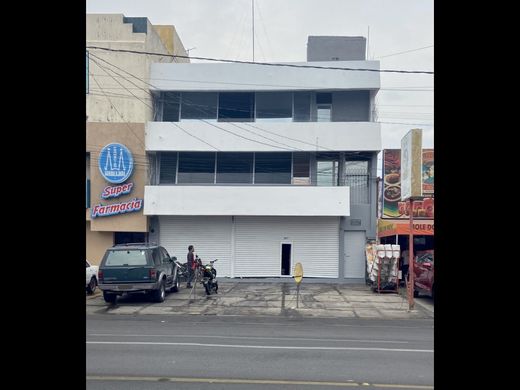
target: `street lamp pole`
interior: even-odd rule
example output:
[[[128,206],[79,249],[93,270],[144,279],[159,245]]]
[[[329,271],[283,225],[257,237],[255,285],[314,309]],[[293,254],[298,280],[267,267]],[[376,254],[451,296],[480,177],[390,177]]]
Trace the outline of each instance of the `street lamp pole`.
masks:
[[[414,310],[414,256],[413,233],[413,199],[411,196],[409,199],[410,204],[409,215],[410,216],[409,220],[410,224],[409,229],[410,227],[409,238],[409,258],[408,281],[408,290],[409,310]]]

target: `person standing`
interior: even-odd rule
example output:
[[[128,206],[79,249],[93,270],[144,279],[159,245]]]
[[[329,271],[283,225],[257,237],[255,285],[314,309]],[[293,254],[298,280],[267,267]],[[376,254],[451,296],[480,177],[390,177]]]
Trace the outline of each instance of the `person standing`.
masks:
[[[193,245],[189,245],[188,250],[189,251],[187,255],[187,269],[188,273],[187,282],[187,288],[192,288],[192,287],[191,283],[194,275],[195,257],[194,252],[194,247]]]
[[[403,257],[402,266],[402,276],[403,280],[407,280],[407,276],[409,267],[409,250],[407,249],[402,252],[402,259]]]

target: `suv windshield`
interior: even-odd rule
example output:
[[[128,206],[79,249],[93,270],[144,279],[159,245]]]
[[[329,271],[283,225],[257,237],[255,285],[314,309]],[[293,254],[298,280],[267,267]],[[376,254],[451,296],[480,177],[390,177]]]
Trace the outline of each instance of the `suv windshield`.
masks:
[[[109,251],[105,262],[105,266],[142,266],[147,265],[146,254],[145,250],[139,250],[136,249],[132,250],[121,250]]]

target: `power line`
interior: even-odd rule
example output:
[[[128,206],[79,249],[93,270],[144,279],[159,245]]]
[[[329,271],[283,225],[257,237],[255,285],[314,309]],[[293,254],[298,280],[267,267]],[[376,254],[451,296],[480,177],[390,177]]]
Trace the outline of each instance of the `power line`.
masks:
[[[401,70],[374,69],[360,68],[346,68],[340,67],[305,65],[274,63],[263,63],[248,61],[229,60],[204,57],[193,57],[177,55],[173,55],[160,53],[146,52],[124,49],[114,49],[95,46],[87,46],[88,49],[92,49],[116,52],[122,52],[146,55],[154,55],[163,57],[182,58],[194,59],[218,62],[233,63],[240,63],[244,64],[268,66],[283,67],[301,68],[324,69],[328,70],[359,71],[386,73],[422,74],[429,74],[433,75],[434,71],[423,71]]]
[[[124,117],[114,105],[108,96],[106,96],[106,97],[109,102],[111,106],[120,116],[123,120],[124,122],[134,135],[139,142],[145,149],[145,145],[144,144],[131,127]],[[96,83],[101,90],[103,91],[103,89],[100,85],[96,78],[92,75],[93,78]]]
[[[415,49],[399,52],[391,54],[378,57],[376,59],[384,58],[392,56],[394,56],[411,52],[422,50],[424,49],[433,47],[435,45],[430,45],[428,46],[427,46]]]
[[[218,151],[219,151],[219,149],[212,145],[200,138],[190,133],[175,122],[168,122],[170,123],[177,127],[184,132],[190,136],[196,139],[213,148]]]
[[[287,149],[248,138],[213,124],[210,122],[203,119],[198,119],[223,131],[225,131],[236,136],[250,141],[285,150],[302,150],[300,149]],[[267,132],[280,137],[288,139],[305,144],[318,147],[317,145],[313,144],[293,138],[284,136],[255,126],[248,123],[244,121],[244,124],[265,132]],[[93,54],[93,56],[114,67],[120,70],[143,83],[152,87],[156,88],[154,85],[147,82],[138,77],[115,65],[109,62],[98,57]],[[382,122],[375,122],[373,123],[392,124],[403,124],[407,125],[430,126],[434,126],[431,124],[416,124],[410,123],[388,122]],[[187,101],[187,105],[196,106],[194,104]],[[247,131],[247,130],[237,125],[234,125],[240,128]],[[333,150],[331,149],[322,147],[320,148],[324,149]],[[128,80],[125,76],[120,76],[127,80]],[[274,142],[281,144],[280,142],[272,140]],[[140,89],[149,92],[143,88]],[[206,142],[200,139],[198,139],[202,142]],[[214,146],[210,145],[211,147],[216,149]],[[204,111],[199,109],[202,113]],[[186,130],[182,129],[183,131],[187,132]],[[260,136],[259,133],[255,135]],[[176,123],[175,121],[170,123]],[[193,136],[190,132],[189,134]]]
[[[287,147],[298,150],[303,151],[303,149],[300,149],[280,142],[268,137],[262,135],[255,132],[254,131],[243,128],[232,122],[227,122],[230,124],[241,129],[249,132],[263,138]]]
[[[251,139],[252,138],[245,137],[241,135],[231,131],[223,128],[203,119],[199,119],[202,121],[221,130],[229,133],[241,138],[254,142],[268,146],[273,147],[280,149],[287,150],[302,150],[300,149],[288,149],[284,148],[274,145]],[[124,71],[128,74],[144,83],[149,85],[155,88],[152,84],[146,82],[136,76],[129,73],[130,72]],[[244,130],[249,131],[237,125],[234,125]],[[109,62],[104,59],[104,62],[110,64]],[[258,136],[262,136],[256,133],[254,133]],[[99,58],[95,54],[94,57]],[[184,128],[183,131],[188,132]],[[200,112],[204,110],[199,109]],[[112,64],[114,67],[119,68]],[[212,147],[216,149],[215,147],[210,145]],[[274,141],[278,143],[280,142]]]
[[[373,123],[390,124],[399,124],[404,125],[421,126],[434,126],[433,124],[421,123],[412,123],[394,122],[388,122],[379,121]]]

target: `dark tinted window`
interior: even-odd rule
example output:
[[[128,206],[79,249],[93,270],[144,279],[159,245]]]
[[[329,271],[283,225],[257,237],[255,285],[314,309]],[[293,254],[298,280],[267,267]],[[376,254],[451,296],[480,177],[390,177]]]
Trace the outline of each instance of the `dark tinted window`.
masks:
[[[178,183],[194,183],[209,184],[214,183],[215,169],[215,152],[179,152]]]
[[[291,152],[267,152],[265,153],[255,153],[255,184],[291,184]]]
[[[219,93],[219,103],[218,120],[223,122],[228,121],[235,121],[240,122],[249,121],[253,121],[254,113],[254,93],[231,93]]]
[[[306,122],[310,121],[310,112],[311,96],[310,92],[294,92],[294,116],[293,120],[296,122]]]
[[[178,154],[177,152],[160,152],[160,184],[174,184],[176,179],[177,158]]]
[[[163,92],[163,121],[168,122],[178,122],[179,118],[180,94],[176,92]]]
[[[306,178],[310,177],[310,153],[304,152],[294,152],[293,155],[293,177],[300,178]]]
[[[184,92],[181,97],[181,120],[192,119],[211,119],[216,120],[217,116],[217,105],[218,95],[217,93],[203,92]]]
[[[256,94],[256,116],[257,120],[271,120],[275,121],[284,120],[292,120],[292,92],[260,92]]]
[[[332,104],[332,94],[330,93],[317,93],[316,96],[316,104]]]
[[[164,263],[169,263],[170,257],[168,255],[167,251],[163,248],[161,246],[160,251],[163,264]]]
[[[252,183],[253,171],[253,153],[229,152],[217,153],[217,183]]]

